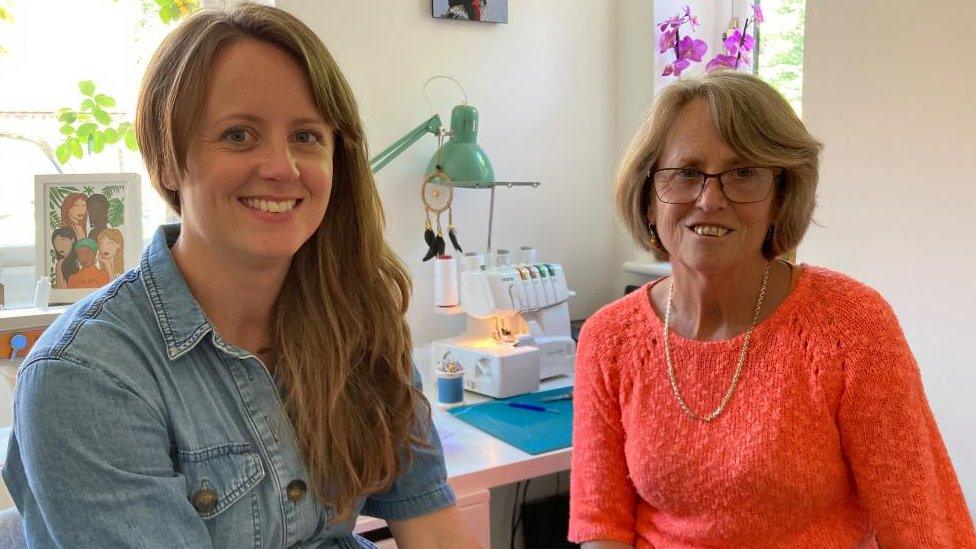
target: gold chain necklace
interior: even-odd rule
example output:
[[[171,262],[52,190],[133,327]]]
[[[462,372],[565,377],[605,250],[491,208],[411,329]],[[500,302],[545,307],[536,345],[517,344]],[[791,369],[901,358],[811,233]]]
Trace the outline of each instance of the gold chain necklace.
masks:
[[[690,418],[707,423],[718,417],[724,410],[736,390],[745,361],[752,333],[759,317],[767,285],[770,266],[770,262],[767,261],[764,269],[761,286],[758,295],[753,318],[746,332],[736,368],[732,381],[718,407],[706,416],[700,416],[691,409],[682,396],[676,378],[670,351],[669,337],[670,317],[674,286],[674,279],[673,275],[670,284],[664,326],[664,339],[665,355],[669,378],[673,392],[679,404],[683,410]]]

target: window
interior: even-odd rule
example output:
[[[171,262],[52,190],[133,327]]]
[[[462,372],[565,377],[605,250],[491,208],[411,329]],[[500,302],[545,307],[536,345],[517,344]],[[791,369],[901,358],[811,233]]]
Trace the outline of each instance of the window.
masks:
[[[0,255],[0,282],[4,283],[7,308],[30,306],[35,285],[34,262],[34,174],[52,173],[136,172],[142,176],[142,225],[145,240],[166,217],[166,207],[151,188],[139,153],[126,148],[121,141],[94,155],[90,150],[62,165],[56,158],[56,149],[64,140],[57,111],[64,106],[76,110],[85,98],[78,86],[80,81],[92,81],[97,92],[114,98],[114,105],[105,107],[115,125],[132,120],[140,81],[150,56],[175,21],[196,7],[196,0],[87,0],[79,3],[60,0],[0,0],[0,81],[5,82],[0,88]]]
[[[759,28],[759,53],[756,64],[757,75],[778,89],[791,104],[797,113],[802,115],[802,96],[805,0],[761,0],[761,7],[766,18]]]

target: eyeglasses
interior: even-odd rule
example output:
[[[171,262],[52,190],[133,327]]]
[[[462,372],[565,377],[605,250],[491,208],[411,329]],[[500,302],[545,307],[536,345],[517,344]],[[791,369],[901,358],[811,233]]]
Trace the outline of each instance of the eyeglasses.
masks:
[[[712,174],[689,168],[668,168],[655,170],[649,174],[653,181],[656,194],[661,201],[671,204],[682,204],[694,202],[700,197],[709,178],[717,178],[725,198],[734,203],[754,203],[763,201],[770,195],[776,179],[777,169],[766,167],[739,167],[719,173]]]

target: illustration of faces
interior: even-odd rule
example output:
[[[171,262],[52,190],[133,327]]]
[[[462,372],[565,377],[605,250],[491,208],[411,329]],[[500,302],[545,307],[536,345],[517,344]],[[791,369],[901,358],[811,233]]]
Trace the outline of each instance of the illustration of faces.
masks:
[[[76,246],[76,252],[79,262],[83,268],[93,267],[95,264],[96,255],[94,250],[88,246]]]
[[[108,223],[109,200],[104,194],[96,193],[87,197],[87,209],[92,230],[100,230],[105,229]]]
[[[74,225],[81,224],[85,218],[85,215],[87,211],[87,205],[86,200],[82,197],[77,197],[69,207],[68,211],[70,223]]]
[[[76,241],[76,237],[74,231],[70,229],[62,228],[57,230],[56,230],[52,236],[52,244],[54,249],[57,254],[58,259],[64,259],[70,252]]]
[[[121,243],[114,240],[104,233],[108,232],[104,230],[98,240],[98,251],[99,259],[104,260],[111,260],[115,258],[121,247]]]

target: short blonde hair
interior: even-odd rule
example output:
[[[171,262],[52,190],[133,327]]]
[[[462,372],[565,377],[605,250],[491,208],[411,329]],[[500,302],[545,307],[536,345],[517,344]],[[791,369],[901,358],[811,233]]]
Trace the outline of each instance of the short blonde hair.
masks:
[[[770,259],[797,248],[809,225],[815,205],[821,143],[809,133],[790,105],[773,87],[753,75],[727,70],[719,70],[697,77],[683,78],[669,85],[659,94],[626,152],[617,174],[614,186],[615,203],[618,213],[637,244],[660,260],[667,260],[670,256],[653,233],[648,216],[653,196],[653,180],[648,174],[655,169],[664,150],[668,135],[680,111],[695,98],[707,100],[716,129],[728,146],[745,161],[784,169],[777,181],[775,200],[777,207],[772,235],[763,243],[762,254]]]

